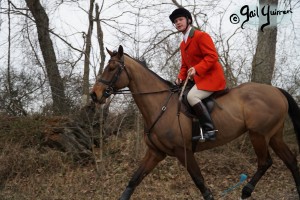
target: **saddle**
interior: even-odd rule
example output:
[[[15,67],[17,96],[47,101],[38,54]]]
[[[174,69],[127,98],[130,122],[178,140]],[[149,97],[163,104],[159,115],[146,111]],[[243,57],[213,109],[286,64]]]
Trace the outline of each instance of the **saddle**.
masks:
[[[200,134],[200,131],[201,127],[198,119],[192,108],[192,106],[190,106],[187,99],[187,95],[190,90],[194,85],[194,82],[189,80],[183,93],[181,105],[181,112],[185,114],[188,117],[193,119],[192,130],[192,137],[201,135]],[[208,97],[202,100],[203,103],[206,107],[209,113],[211,113],[213,110],[216,104],[221,108],[221,106],[217,104],[216,99],[226,94],[231,90],[227,88],[226,89],[218,91],[215,92]],[[193,141],[193,150],[194,152],[198,142],[199,141]]]

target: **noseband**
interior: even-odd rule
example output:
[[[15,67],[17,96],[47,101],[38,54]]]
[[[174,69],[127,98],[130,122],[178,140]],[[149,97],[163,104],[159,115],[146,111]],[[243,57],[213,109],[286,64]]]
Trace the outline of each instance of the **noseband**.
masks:
[[[110,81],[105,80],[100,78],[98,81],[103,84],[107,86],[107,87],[104,92],[103,95],[104,98],[107,98],[112,94],[116,92],[116,88],[115,90],[114,86],[119,79],[120,76],[123,70],[125,70],[126,73],[129,80],[130,80],[129,74],[125,66],[124,59],[124,57],[123,56],[121,60],[111,59],[108,61],[115,61],[120,63],[122,65],[117,69],[119,70],[115,73]]]

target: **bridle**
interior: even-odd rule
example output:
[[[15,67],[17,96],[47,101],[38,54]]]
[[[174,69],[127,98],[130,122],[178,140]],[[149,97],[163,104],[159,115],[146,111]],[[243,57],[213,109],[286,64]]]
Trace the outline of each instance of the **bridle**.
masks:
[[[119,79],[120,76],[123,71],[123,69],[126,73],[129,81],[129,83],[131,79],[127,69],[124,62],[124,57],[122,56],[121,60],[111,59],[110,58],[109,62],[113,61],[118,62],[121,64],[118,69],[116,73],[115,73],[110,81],[105,80],[100,78],[101,79],[97,80],[99,82],[107,86],[107,87],[104,91],[100,101],[104,98],[108,98],[111,94],[124,94],[141,95],[159,93],[166,92],[170,92],[163,105],[160,112],[152,124],[148,129],[144,130],[153,146],[156,146],[151,137],[150,136],[151,132],[155,125],[163,115],[165,113],[168,104],[171,99],[172,95],[177,92],[181,90],[179,86],[172,87],[167,89],[150,92],[139,92],[137,93],[129,92],[129,90],[116,90],[114,86]]]
[[[127,69],[125,65],[124,58],[123,56],[120,60],[115,59],[111,59],[107,62],[113,61],[118,62],[122,65],[117,69],[119,70],[115,73],[110,81],[105,80],[100,78],[97,81],[107,86],[107,87],[104,91],[102,97],[107,98],[111,95],[114,94],[128,94],[137,95],[150,94],[166,92],[177,92],[180,90],[178,86],[173,87],[168,89],[161,90],[148,92],[130,92],[130,90],[124,90],[126,89],[121,90],[117,90],[114,86],[118,80],[123,70],[125,71],[129,81],[131,80],[131,78]]]
[[[164,103],[162,107],[160,112],[152,124],[152,125],[147,128],[146,127],[144,132],[145,132],[148,138],[152,145],[158,149],[159,149],[155,143],[153,141],[151,137],[151,132],[152,130],[159,120],[163,115],[167,109],[167,106],[170,101],[173,94],[179,92],[182,88],[178,86],[171,87],[167,89],[150,92],[139,92],[137,93],[129,92],[129,90],[124,90],[118,91],[114,86],[119,79],[120,76],[123,71],[123,69],[126,73],[129,81],[130,83],[131,79],[128,71],[125,65],[124,59],[123,55],[120,60],[112,59],[109,60],[109,62],[113,61],[118,62],[121,64],[118,69],[118,70],[113,76],[111,80],[109,81],[102,79],[96,80],[99,82],[107,86],[107,87],[104,91],[100,101],[104,98],[108,98],[111,94],[124,94],[141,95],[159,93],[165,92],[169,92],[169,94]],[[184,143],[185,154],[186,154],[186,147],[180,122],[179,116],[180,110],[179,106],[177,115],[180,128],[180,130]],[[186,155],[185,156],[185,166],[186,164]]]
[[[120,76],[123,70],[125,71],[130,82],[131,79],[127,70],[125,66],[124,59],[124,57],[122,57],[121,60],[111,59],[107,62],[116,61],[114,62],[119,62],[121,64],[119,68],[118,66],[118,71],[115,73],[110,81],[105,80],[100,78],[98,81],[99,82],[107,86],[107,87],[104,91],[102,97],[107,98],[112,94],[118,93],[117,92],[117,91],[114,87],[114,86],[119,79]]]

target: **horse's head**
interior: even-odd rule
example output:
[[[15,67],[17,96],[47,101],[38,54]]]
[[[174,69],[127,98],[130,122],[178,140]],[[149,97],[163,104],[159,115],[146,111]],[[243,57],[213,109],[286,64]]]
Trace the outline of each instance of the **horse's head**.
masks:
[[[125,67],[124,58],[123,48],[120,44],[118,51],[111,52],[111,51],[107,49],[107,51],[110,55],[111,57],[101,76],[98,75],[97,78],[96,82],[93,87],[90,93],[92,100],[96,103],[101,103],[99,104],[105,103],[106,98],[107,98],[114,92],[127,86],[128,86],[130,80],[129,77],[127,70]]]

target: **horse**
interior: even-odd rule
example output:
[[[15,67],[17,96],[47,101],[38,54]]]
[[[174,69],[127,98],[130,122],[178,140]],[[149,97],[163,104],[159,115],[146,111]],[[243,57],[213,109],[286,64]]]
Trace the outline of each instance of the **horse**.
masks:
[[[194,157],[194,153],[223,145],[237,138],[247,132],[257,157],[257,170],[248,183],[243,187],[241,196],[242,200],[249,198],[258,182],[272,164],[272,160],[269,150],[269,145],[291,172],[294,179],[298,194],[300,198],[300,175],[296,157],[291,151],[283,140],[283,130],[285,119],[289,114],[293,124],[298,144],[300,147],[300,110],[296,102],[290,94],[284,90],[270,85],[255,83],[245,83],[233,88],[225,95],[219,97],[215,100],[219,106],[215,106],[211,114],[215,126],[218,131],[216,140],[197,144],[196,148],[192,149],[192,119],[178,111],[179,96],[178,92],[171,88],[174,84],[162,78],[141,63],[124,52],[121,44],[117,51],[106,50],[111,57],[102,74],[97,79],[90,92],[91,99],[98,104],[103,104],[109,95],[113,93],[117,94],[122,89],[128,87],[144,119],[145,133],[145,142],[148,148],[139,167],[133,175],[120,198],[122,200],[129,200],[135,189],[141,182],[157,165],[168,156],[176,157],[186,169],[205,200],[214,200],[211,190],[206,185],[200,169]]]

